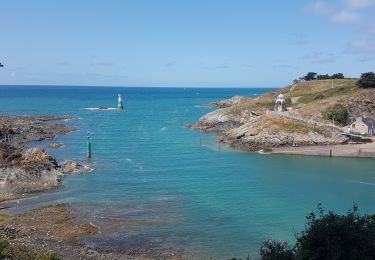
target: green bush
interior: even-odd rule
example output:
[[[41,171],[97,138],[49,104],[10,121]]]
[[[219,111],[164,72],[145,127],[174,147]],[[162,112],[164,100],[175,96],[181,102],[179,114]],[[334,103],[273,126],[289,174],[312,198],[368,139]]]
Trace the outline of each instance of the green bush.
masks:
[[[39,252],[30,249],[24,246],[14,245],[10,245],[9,241],[4,237],[0,235],[0,259],[19,260],[57,260],[61,259],[57,256],[57,254],[51,251]]]
[[[359,87],[364,88],[375,88],[375,73],[373,72],[368,72],[366,73],[362,73],[360,78],[357,83]]]
[[[323,112],[322,113],[323,118],[330,121],[334,120],[334,121],[342,126],[348,125],[350,122],[349,114],[347,108],[342,105],[338,105],[336,106],[331,108],[330,110]]]
[[[6,257],[7,253],[7,251],[10,245],[7,239],[1,236],[0,237],[0,259],[2,259]]]
[[[331,212],[326,213],[322,207],[318,204],[318,210],[307,215],[307,221],[304,231],[296,236],[297,242],[293,249],[285,242],[270,240],[263,243],[261,248],[260,255],[262,260],[344,260],[348,259],[353,260],[366,260],[375,259],[375,215],[360,215],[356,205],[344,215]]]
[[[317,213],[312,212],[307,217],[307,221],[305,230],[297,239],[296,250],[297,248],[297,255],[299,259],[375,259],[375,215],[360,215],[356,205],[345,215],[340,215],[333,212],[326,213],[319,204]]]
[[[341,73],[336,73],[334,74],[329,78],[334,79],[343,79],[346,77]]]
[[[290,260],[294,259],[295,255],[294,251],[290,247],[286,241],[281,241],[270,240],[263,242],[263,243],[260,250],[260,255],[262,260],[275,260],[273,259],[282,260]]]

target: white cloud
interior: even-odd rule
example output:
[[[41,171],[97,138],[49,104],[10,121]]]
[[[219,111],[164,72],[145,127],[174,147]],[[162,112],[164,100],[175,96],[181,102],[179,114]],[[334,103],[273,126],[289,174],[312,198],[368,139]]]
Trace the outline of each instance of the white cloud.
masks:
[[[341,0],[341,2],[336,2],[320,1],[316,1],[306,6],[306,10],[312,13],[325,16],[329,18],[331,22],[336,23],[341,23],[345,24],[354,23],[359,23],[368,19],[369,15],[368,8],[375,6],[375,0]]]
[[[357,10],[367,8],[375,4],[375,0],[344,0],[344,2],[347,6],[348,8]]]
[[[331,16],[331,20],[336,23],[354,23],[359,21],[359,16],[355,13],[347,10],[343,10],[339,12],[334,14]]]
[[[10,75],[12,77],[16,77],[17,73],[17,71],[12,71]]]
[[[306,8],[309,12],[317,14],[326,14],[332,12],[334,9],[334,7],[327,3],[322,1],[318,1],[308,5]]]

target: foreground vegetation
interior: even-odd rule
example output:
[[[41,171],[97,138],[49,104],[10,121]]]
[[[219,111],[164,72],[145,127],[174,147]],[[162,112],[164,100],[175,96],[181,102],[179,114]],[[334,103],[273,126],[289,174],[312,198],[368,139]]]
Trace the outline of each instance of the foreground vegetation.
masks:
[[[306,216],[307,221],[305,226],[305,230],[296,235],[296,244],[292,247],[285,241],[268,240],[263,243],[260,250],[260,258],[263,260],[340,260],[357,260],[375,259],[375,215],[361,215],[356,205],[345,214],[341,215],[331,211],[327,212],[319,205],[316,213],[312,212]]]
[[[358,82],[358,86],[362,88],[375,88],[375,73],[373,72],[368,72],[366,73],[362,73],[362,74]]]
[[[34,250],[32,250],[24,246],[18,245],[11,245],[8,240],[4,237],[0,235],[0,259],[19,260],[58,260],[60,259],[54,252],[50,251],[42,252],[38,252]]]

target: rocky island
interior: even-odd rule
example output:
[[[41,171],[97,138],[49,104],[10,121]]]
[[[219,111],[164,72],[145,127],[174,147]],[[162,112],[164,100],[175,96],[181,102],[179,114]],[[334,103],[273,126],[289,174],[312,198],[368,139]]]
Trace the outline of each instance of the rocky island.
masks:
[[[282,88],[252,99],[248,97],[244,98],[237,97],[226,100],[204,105],[206,107],[214,107],[219,108],[207,114],[201,118],[191,128],[206,131],[215,131],[219,133],[218,141],[240,149],[252,151],[264,150],[273,151],[289,151],[293,153],[297,150],[301,151],[301,147],[329,147],[337,145],[346,145],[345,148],[354,141],[358,143],[371,142],[373,139],[356,134],[354,122],[373,118],[375,109],[375,89],[362,89],[357,86],[357,79],[340,79],[338,80],[320,80],[300,82],[296,84]],[[277,101],[278,97],[283,98],[282,108],[277,108]],[[328,154],[333,155],[328,149]],[[310,154],[301,152],[299,154]]]

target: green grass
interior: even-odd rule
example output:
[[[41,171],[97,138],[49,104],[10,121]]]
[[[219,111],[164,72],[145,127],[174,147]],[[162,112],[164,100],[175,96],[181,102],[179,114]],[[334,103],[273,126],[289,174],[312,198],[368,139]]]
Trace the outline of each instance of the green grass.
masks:
[[[10,218],[9,217],[8,215],[0,214],[0,222],[4,221]]]
[[[348,109],[342,105],[337,105],[335,106],[330,108],[326,111],[323,111],[322,114],[323,118],[330,121],[335,120],[335,122],[342,126],[348,125],[350,122],[349,116]]]
[[[280,124],[278,125],[280,129],[281,130],[288,133],[301,133],[306,134],[310,132],[314,132],[324,135],[324,130],[318,126],[307,125],[296,123],[290,123],[288,124]]]
[[[350,85],[332,88],[322,91],[318,93],[311,94],[300,97],[298,100],[299,103],[304,103],[304,104],[316,101],[327,99],[333,97],[338,97],[354,93],[359,90],[358,87]]]
[[[55,252],[49,251],[40,252],[35,250],[30,249],[24,246],[16,245],[11,245],[7,239],[3,236],[0,236],[0,259],[10,259],[10,260],[14,259],[31,260],[60,260],[60,259]]]

